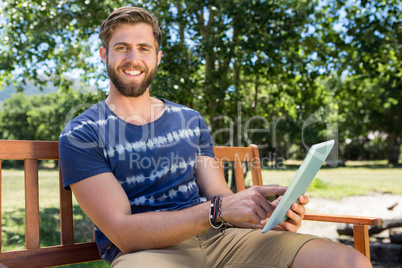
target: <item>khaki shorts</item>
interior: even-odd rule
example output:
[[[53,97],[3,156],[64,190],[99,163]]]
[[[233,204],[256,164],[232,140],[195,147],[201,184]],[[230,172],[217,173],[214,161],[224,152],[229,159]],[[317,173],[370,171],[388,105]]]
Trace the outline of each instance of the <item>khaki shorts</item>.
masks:
[[[193,237],[173,246],[161,249],[151,250],[146,250],[138,252],[125,254],[121,253],[116,257],[111,266],[112,268],[133,267],[145,267],[149,268],[158,267],[168,268],[193,267],[207,268],[224,267],[290,267],[298,251],[308,241],[319,237],[314,236],[280,231],[270,231],[262,235],[260,230],[251,229],[229,228],[223,232],[211,228]]]

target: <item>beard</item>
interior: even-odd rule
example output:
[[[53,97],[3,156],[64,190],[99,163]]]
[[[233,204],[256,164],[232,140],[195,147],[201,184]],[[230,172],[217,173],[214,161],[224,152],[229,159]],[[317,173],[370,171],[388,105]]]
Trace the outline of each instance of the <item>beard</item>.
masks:
[[[117,68],[117,70],[133,68],[142,72],[146,75],[141,84],[125,83],[123,81],[114,68],[107,63],[107,72],[109,77],[111,81],[115,86],[119,93],[126,97],[137,97],[142,96],[147,89],[151,84],[156,75],[157,71],[157,63],[154,69],[150,69],[146,67],[142,67],[135,65],[133,66],[129,64],[124,65]]]

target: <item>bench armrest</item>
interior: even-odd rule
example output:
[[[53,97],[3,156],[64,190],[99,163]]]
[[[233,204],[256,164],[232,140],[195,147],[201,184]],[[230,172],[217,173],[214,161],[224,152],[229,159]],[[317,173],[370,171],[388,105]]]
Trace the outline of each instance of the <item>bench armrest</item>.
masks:
[[[358,216],[340,215],[332,215],[318,214],[306,213],[303,220],[318,221],[328,222],[341,223],[355,224],[362,225],[382,225],[383,222],[381,218],[375,217]]]

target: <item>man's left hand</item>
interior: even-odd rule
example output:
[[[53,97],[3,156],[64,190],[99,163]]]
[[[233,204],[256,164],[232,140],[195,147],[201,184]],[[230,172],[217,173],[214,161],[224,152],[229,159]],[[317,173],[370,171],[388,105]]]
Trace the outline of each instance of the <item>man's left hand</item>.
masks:
[[[297,232],[298,230],[301,226],[305,213],[305,205],[307,205],[309,201],[308,197],[305,195],[303,195],[298,198],[299,203],[293,203],[291,208],[287,213],[288,219],[284,221],[274,228],[272,229],[277,230],[288,231],[293,232]]]

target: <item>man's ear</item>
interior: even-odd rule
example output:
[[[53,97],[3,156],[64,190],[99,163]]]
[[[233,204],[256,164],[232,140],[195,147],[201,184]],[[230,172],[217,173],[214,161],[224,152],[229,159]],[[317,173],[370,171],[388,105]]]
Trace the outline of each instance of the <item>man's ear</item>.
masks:
[[[159,50],[157,56],[157,63],[158,67],[161,61],[162,52],[163,51]]]
[[[101,46],[99,50],[99,53],[102,60],[106,65],[107,62],[107,48],[106,48],[102,46]]]

